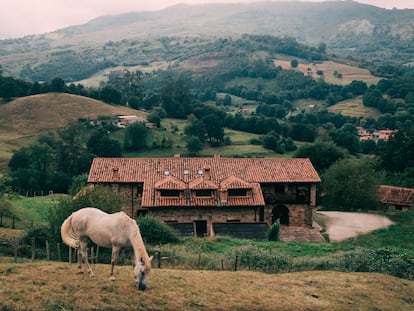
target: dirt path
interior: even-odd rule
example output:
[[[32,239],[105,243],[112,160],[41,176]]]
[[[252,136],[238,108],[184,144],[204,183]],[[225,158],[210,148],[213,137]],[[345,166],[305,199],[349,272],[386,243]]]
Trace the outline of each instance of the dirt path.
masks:
[[[355,237],[361,234],[365,234],[378,229],[386,228],[394,223],[385,216],[363,213],[337,212],[325,212],[317,211],[317,213],[326,217],[327,218],[326,225],[326,233],[329,235],[330,241],[335,242],[346,240],[346,239]]]

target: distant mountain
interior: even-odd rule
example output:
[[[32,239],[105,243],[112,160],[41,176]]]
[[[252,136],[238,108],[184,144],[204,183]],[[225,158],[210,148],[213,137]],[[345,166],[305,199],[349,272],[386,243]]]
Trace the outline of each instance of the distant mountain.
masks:
[[[402,64],[414,61],[414,10],[388,10],[351,1],[329,1],[316,3],[304,2],[263,2],[248,4],[235,3],[231,4],[179,5],[155,12],[133,12],[119,15],[99,17],[83,25],[69,27],[47,34],[0,41],[0,62],[4,73],[23,78],[40,79],[35,73],[57,58],[63,59],[68,58],[71,64],[79,58],[79,66],[85,67],[85,77],[104,68],[123,64],[125,52],[136,56],[138,64],[149,53],[153,54],[164,47],[160,38],[165,37],[211,38],[222,36],[239,36],[243,34],[263,34],[282,37],[287,36],[296,38],[298,42],[317,47],[321,42],[326,43],[327,51],[343,57],[351,57],[381,64]],[[120,63],[114,56],[114,51],[119,54]],[[124,50],[129,43],[129,51]],[[130,63],[131,56],[126,63]]]

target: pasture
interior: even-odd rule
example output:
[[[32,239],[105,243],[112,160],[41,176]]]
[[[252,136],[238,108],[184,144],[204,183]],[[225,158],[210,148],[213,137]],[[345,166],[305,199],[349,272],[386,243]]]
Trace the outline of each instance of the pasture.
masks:
[[[306,75],[310,74],[313,78],[318,79],[322,77],[316,73],[321,70],[323,73],[323,78],[327,83],[343,85],[346,85],[350,83],[354,80],[358,80],[365,81],[368,85],[375,84],[381,79],[370,74],[368,69],[347,65],[332,61],[326,61],[320,62],[310,63],[306,61],[299,60],[299,64],[297,68],[293,69],[302,72]],[[275,66],[281,66],[282,68],[287,70],[292,69],[290,62],[290,60],[278,59],[274,61]],[[338,78],[338,72],[342,76]]]
[[[149,278],[147,291],[137,291],[130,266],[117,267],[117,281],[108,281],[108,265],[98,264],[94,266],[96,276],[91,278],[85,274],[81,275],[76,274],[76,265],[67,263],[54,263],[42,261],[13,263],[10,258],[4,257],[0,259],[0,310],[7,310],[226,310],[408,310],[414,306],[414,282],[376,273],[351,273],[318,271],[283,274],[265,274],[257,272],[243,271],[232,272],[220,271],[153,269]]]
[[[328,108],[328,111],[335,113],[353,117],[361,117],[361,116],[366,118],[370,117],[377,118],[380,116],[380,112],[376,109],[372,107],[367,107],[363,105],[361,96],[353,99],[346,100],[338,103]]]

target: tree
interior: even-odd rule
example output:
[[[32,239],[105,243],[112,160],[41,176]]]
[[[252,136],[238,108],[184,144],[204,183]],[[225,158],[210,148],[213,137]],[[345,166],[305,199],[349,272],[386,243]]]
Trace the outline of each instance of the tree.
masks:
[[[212,139],[215,139],[215,143],[218,144],[222,143],[224,139],[224,128],[222,119],[220,119],[217,115],[213,114],[209,114],[202,118],[202,122],[204,123],[206,129],[208,140],[209,138],[210,143],[213,143]]]
[[[319,142],[312,144],[307,144],[300,146],[296,152],[295,151],[294,157],[299,158],[309,158],[316,169],[320,173],[324,171],[330,167],[334,163],[345,158],[346,156],[345,152],[334,144],[330,142]]]
[[[122,157],[122,148],[121,144],[117,140],[110,138],[106,130],[102,129],[93,133],[89,139],[87,143],[87,147],[89,151],[99,157]]]
[[[160,99],[163,107],[168,117],[180,118],[180,119],[184,118],[191,113],[192,108],[191,107],[192,97],[190,92],[189,83],[188,79],[182,75],[176,78],[171,75],[173,74],[168,74],[163,78],[162,83],[160,94]]]
[[[72,176],[78,175],[89,171],[90,165],[93,157],[87,149],[84,141],[83,128],[80,123],[71,122],[64,128],[58,130],[58,139],[55,147],[56,151],[56,170],[67,174],[70,181]]]
[[[66,89],[65,81],[61,78],[57,77],[53,79],[52,80],[50,84],[50,89],[49,87],[50,92],[64,92]]]
[[[232,103],[232,99],[230,95],[226,94],[223,100],[223,105],[226,106],[230,106]]]
[[[360,148],[359,143],[359,139],[357,133],[356,127],[354,125],[347,123],[345,123],[342,127],[333,134],[333,138],[335,143],[339,146],[346,148],[349,152],[354,154],[358,152]]]
[[[299,64],[298,60],[296,59],[292,59],[290,63],[291,67],[293,68],[297,68]]]
[[[122,94],[117,90],[113,87],[108,85],[102,88],[99,95],[100,99],[107,103],[118,104],[118,106],[121,102]]]
[[[378,187],[382,182],[383,176],[375,170],[375,163],[370,160],[360,160],[347,159],[336,162],[321,176],[323,189],[327,194],[323,201],[323,205],[329,209],[353,211],[374,209],[378,202]]]
[[[194,136],[190,136],[187,140],[186,147],[190,154],[193,155],[197,154],[198,152],[202,150],[203,144],[198,137]]]
[[[128,150],[129,151],[138,151],[143,149],[146,145],[146,139],[148,135],[148,130],[143,123],[139,122],[137,122],[128,126],[125,131],[124,140],[124,149]]]
[[[152,109],[152,110],[147,116],[147,120],[152,123],[156,124],[156,125],[159,129],[161,126],[161,120],[166,117],[166,112],[160,107],[156,107]]]
[[[414,167],[414,131],[413,127],[404,127],[392,135],[384,147],[380,152],[381,166],[390,172],[398,172],[400,173],[407,169]]]
[[[189,137],[193,136],[197,137],[200,141],[202,144],[205,140],[207,135],[207,132],[205,124],[203,121],[199,120],[193,116],[188,118],[189,122],[190,122],[184,129],[184,133]]]

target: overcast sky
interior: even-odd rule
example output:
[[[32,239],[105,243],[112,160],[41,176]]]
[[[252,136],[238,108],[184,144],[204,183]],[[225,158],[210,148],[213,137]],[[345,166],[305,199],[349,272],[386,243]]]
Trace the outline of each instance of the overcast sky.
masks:
[[[0,11],[0,39],[19,37],[31,34],[45,33],[69,26],[82,24],[96,17],[104,15],[111,15],[134,11],[145,11],[162,9],[178,3],[196,4],[212,2],[257,2],[261,0],[147,0],[149,1],[141,0],[1,0]],[[390,9],[394,7],[401,9],[404,8],[414,8],[414,0],[357,0],[357,2],[370,4],[376,6]],[[325,0],[302,0],[305,1],[321,2]],[[284,1],[282,0],[273,0],[276,1]]]

